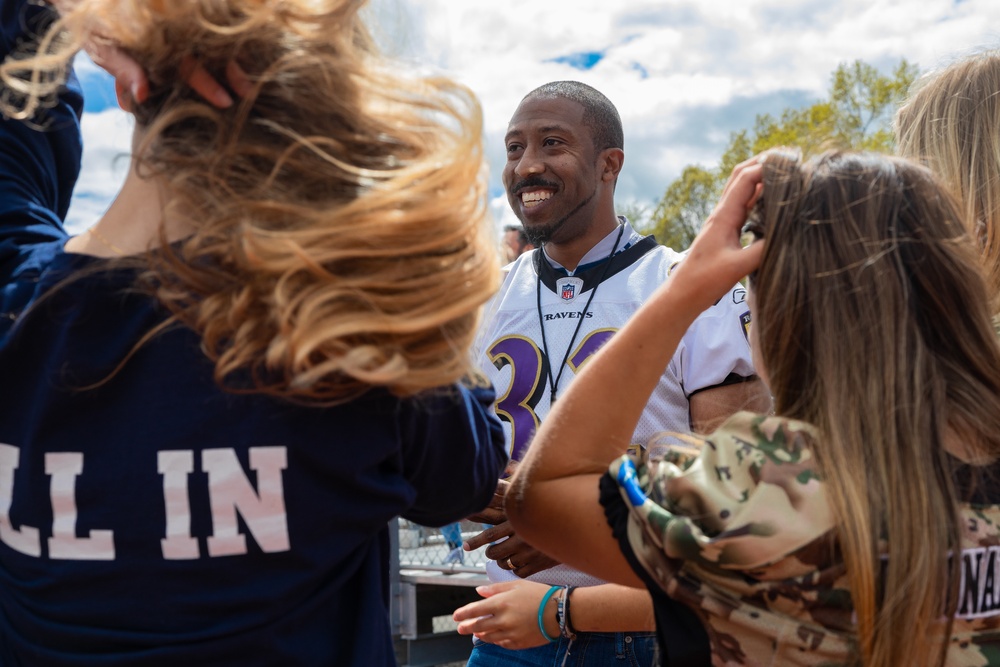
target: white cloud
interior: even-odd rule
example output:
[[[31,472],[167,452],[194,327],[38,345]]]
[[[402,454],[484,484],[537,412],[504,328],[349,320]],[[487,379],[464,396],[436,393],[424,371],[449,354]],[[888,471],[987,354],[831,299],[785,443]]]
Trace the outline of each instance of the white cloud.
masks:
[[[133,122],[131,117],[115,107],[94,113],[84,113],[83,130],[85,149],[81,171],[66,220],[66,228],[72,234],[79,233],[95,222],[104,212],[116,194],[127,172]]]

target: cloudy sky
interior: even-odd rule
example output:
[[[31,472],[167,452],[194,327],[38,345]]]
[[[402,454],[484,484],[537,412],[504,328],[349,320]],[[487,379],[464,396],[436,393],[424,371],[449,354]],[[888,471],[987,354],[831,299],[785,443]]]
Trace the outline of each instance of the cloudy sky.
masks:
[[[600,89],[617,105],[624,122],[626,162],[617,190],[619,203],[652,207],[672,179],[688,164],[714,165],[732,132],[751,126],[756,115],[810,104],[826,96],[832,72],[839,64],[861,59],[888,73],[903,57],[928,72],[979,48],[1000,48],[1000,2],[993,0],[624,0],[615,3],[603,0],[374,0],[371,10],[383,40],[397,56],[447,74],[470,87],[483,103],[492,206],[499,225],[510,217],[499,178],[504,158],[502,138],[509,118],[525,93],[548,80],[577,79]],[[129,120],[116,110],[108,78],[81,59],[78,64],[88,97],[84,129],[86,148],[84,169],[68,222],[73,230],[81,230],[98,218],[122,179],[130,131]]]

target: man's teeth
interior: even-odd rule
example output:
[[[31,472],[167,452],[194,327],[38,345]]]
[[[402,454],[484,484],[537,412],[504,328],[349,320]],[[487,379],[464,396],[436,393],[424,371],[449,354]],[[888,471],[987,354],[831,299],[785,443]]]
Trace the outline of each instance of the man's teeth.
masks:
[[[552,192],[548,191],[538,191],[534,192],[526,192],[521,194],[522,202],[525,207],[532,207],[537,205],[543,201],[547,200],[552,196]]]

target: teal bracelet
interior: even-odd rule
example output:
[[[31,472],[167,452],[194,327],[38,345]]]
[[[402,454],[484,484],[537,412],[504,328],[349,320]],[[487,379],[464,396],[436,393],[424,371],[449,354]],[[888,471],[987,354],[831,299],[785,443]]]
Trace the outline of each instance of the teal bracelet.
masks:
[[[539,629],[542,635],[547,641],[552,642],[556,641],[558,638],[549,636],[546,631],[544,625],[544,610],[547,603],[555,592],[563,588],[560,586],[552,586],[545,594],[541,600],[538,610],[537,620]]]

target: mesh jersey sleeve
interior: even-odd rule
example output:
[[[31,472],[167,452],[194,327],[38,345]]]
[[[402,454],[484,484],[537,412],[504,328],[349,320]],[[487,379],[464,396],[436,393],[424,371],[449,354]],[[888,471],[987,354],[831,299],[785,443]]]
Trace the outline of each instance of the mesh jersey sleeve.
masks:
[[[42,111],[29,121],[6,119],[0,121],[0,285],[7,283],[31,245],[66,238],[62,225],[80,168],[82,153],[80,123],[83,101],[78,79],[70,72],[69,80],[53,106]],[[30,49],[30,42],[38,38],[54,18],[54,12],[45,5],[24,0],[0,3],[0,55],[4,58],[18,49]]]
[[[699,315],[685,334],[672,361],[675,374],[680,379],[685,395],[689,397],[699,391],[732,381],[732,377],[749,378],[755,375],[748,340],[750,312],[746,302],[746,291],[741,285],[736,285],[714,305]]]

